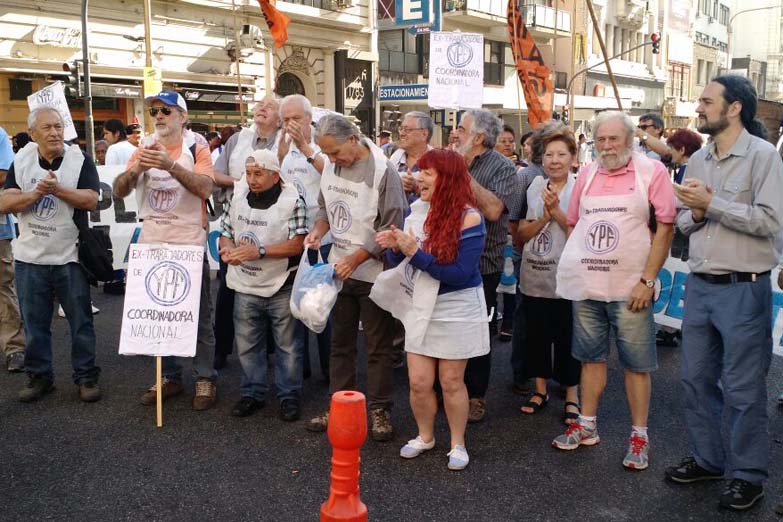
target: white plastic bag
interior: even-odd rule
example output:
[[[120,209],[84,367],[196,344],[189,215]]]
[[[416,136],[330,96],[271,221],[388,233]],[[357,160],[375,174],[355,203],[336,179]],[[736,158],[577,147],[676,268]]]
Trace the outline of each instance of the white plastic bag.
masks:
[[[293,285],[290,302],[291,314],[298,319],[309,329],[319,334],[325,329],[332,309],[343,284],[341,280],[336,277],[333,266],[323,262],[319,252],[317,264],[311,265],[308,256],[308,249],[304,250]]]

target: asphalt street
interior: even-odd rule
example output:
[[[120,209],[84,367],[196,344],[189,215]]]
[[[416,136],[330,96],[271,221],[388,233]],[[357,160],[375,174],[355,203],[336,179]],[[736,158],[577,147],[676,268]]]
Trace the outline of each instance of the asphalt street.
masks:
[[[329,488],[330,448],[325,434],[313,434],[303,429],[307,419],[328,407],[327,389],[317,370],[317,356],[312,346],[313,377],[305,383],[302,421],[287,423],[278,419],[275,396],[270,392],[265,409],[243,420],[229,415],[238,396],[239,366],[234,356],[218,380],[218,406],[204,413],[190,410],[190,392],[165,403],[163,429],[155,428],[155,409],[139,404],[139,395],[154,379],[154,362],[151,358],[119,356],[117,352],[123,297],[94,292],[94,302],[102,310],[95,318],[104,397],[96,404],[82,404],[70,379],[69,336],[64,319],[54,319],[56,391],[36,404],[22,404],[15,398],[26,377],[0,371],[0,521],[290,521],[315,521]],[[630,425],[621,376],[614,356],[599,417],[600,445],[561,453],[550,446],[551,439],[562,431],[562,400],[555,390],[548,406],[534,417],[519,413],[523,399],[510,393],[510,343],[493,342],[493,372],[485,422],[469,426],[467,444],[471,462],[464,472],[447,471],[448,435],[444,415],[439,414],[436,449],[410,461],[398,457],[400,447],[417,433],[408,403],[406,370],[396,370],[395,439],[384,444],[368,440],[362,449],[361,494],[373,521],[682,521],[778,520],[773,507],[783,499],[783,480],[774,472],[782,468],[783,413],[774,400],[783,383],[783,362],[775,356],[769,377],[770,442],[773,474],[767,485],[765,500],[745,515],[719,511],[716,505],[723,483],[675,486],[663,482],[663,470],[689,452],[681,410],[678,347],[659,349],[660,370],[654,374],[650,423],[651,465],[645,472],[628,472],[621,467]]]

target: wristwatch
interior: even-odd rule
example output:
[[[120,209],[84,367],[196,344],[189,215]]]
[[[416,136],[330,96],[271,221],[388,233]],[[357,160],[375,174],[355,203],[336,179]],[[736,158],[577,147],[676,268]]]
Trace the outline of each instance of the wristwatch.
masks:
[[[260,246],[258,249],[259,255],[259,259],[263,259],[266,255],[266,249],[264,246]]]
[[[649,280],[642,277],[639,281],[644,284],[648,288],[652,289],[655,285],[655,280],[653,279],[649,279]]]
[[[642,134],[641,138],[640,136],[640,140],[641,142],[646,144],[647,140],[648,140],[649,136],[646,132],[645,134]]]
[[[317,153],[313,153],[313,155],[309,157],[306,158],[306,160],[309,164],[313,164]]]

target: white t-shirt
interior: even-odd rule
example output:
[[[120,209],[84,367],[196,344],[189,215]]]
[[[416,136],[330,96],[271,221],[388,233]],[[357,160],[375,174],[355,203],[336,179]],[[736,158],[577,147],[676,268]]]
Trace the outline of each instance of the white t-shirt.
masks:
[[[110,145],[107,151],[105,159],[105,166],[117,165],[126,166],[132,155],[135,151],[136,147],[126,140]]]

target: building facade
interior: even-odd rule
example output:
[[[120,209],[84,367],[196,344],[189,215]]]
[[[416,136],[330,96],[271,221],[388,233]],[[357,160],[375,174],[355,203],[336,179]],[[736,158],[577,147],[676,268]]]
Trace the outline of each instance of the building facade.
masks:
[[[735,8],[732,16],[736,15],[731,24],[732,31],[731,54],[733,59],[746,58],[767,63],[765,90],[759,92],[760,96],[770,100],[783,101],[783,0],[745,1],[734,0]]]

